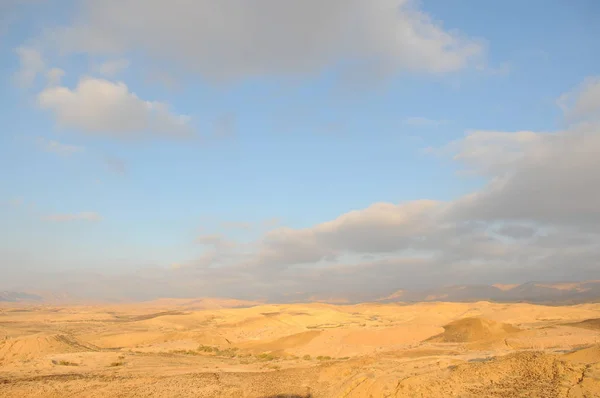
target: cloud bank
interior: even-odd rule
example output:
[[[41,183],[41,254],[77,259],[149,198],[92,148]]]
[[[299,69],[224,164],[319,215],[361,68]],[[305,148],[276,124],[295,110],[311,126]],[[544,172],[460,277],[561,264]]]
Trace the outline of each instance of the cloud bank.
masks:
[[[575,121],[563,130],[554,132],[529,132],[471,131],[462,139],[449,144],[439,152],[449,155],[473,173],[487,178],[488,182],[476,191],[452,201],[418,200],[399,203],[376,203],[366,208],[345,213],[332,220],[301,229],[275,227],[254,241],[236,241],[219,234],[208,234],[198,237],[197,243],[204,253],[192,262],[177,262],[177,267],[137,273],[109,280],[112,288],[135,284],[128,297],[191,296],[229,296],[281,300],[291,294],[310,294],[345,295],[358,292],[371,298],[403,288],[475,283],[517,283],[531,280],[546,281],[597,278],[600,253],[600,176],[600,124],[589,122],[587,118]]]
[[[154,59],[171,62],[193,73],[198,73],[211,80],[228,81],[253,76],[276,75],[302,75],[319,72],[340,63],[367,60],[376,70],[444,73],[459,70],[481,59],[485,47],[479,41],[445,29],[416,7],[415,2],[407,0],[379,0],[373,1],[349,0],[310,0],[287,2],[275,0],[261,0],[250,2],[227,0],[216,2],[209,0],[179,0],[167,2],[160,0],[84,0],[75,18],[70,24],[56,29],[46,37],[47,42],[55,43],[63,53],[83,53],[114,56],[134,50]],[[138,15],[135,19],[124,16]]]

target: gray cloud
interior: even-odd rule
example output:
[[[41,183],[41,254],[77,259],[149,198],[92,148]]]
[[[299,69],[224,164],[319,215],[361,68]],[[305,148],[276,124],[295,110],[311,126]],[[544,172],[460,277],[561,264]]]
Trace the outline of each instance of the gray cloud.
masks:
[[[95,71],[104,76],[113,77],[129,67],[130,65],[130,61],[126,59],[115,59],[113,60],[109,60],[98,65],[94,69]]]
[[[325,68],[348,60],[367,59],[380,70],[440,73],[452,72],[465,67],[482,55],[483,47],[480,42],[444,29],[416,7],[416,3],[408,0],[379,0],[375,1],[345,0],[310,0],[287,2],[276,0],[260,0],[251,2],[198,0],[194,1],[182,0],[167,2],[160,0],[85,0],[76,19],[69,25],[55,30],[45,39],[57,44],[62,51],[109,55],[121,54],[133,49],[158,59],[173,61],[190,71],[199,73],[212,80],[230,80],[250,76],[273,75],[298,75],[319,72]],[[141,25],[134,16],[140,16],[145,21]]]
[[[590,124],[580,124],[560,133],[546,134],[542,133],[531,136],[527,146],[515,152],[506,146],[494,147],[499,144],[482,143],[479,151],[469,151],[470,161],[485,162],[492,181],[482,190],[459,200],[455,205],[456,217],[484,220],[506,219],[532,221],[543,223],[556,223],[562,225],[579,225],[598,222],[600,217],[600,176],[596,171],[600,165],[598,155],[600,148],[600,125]],[[506,133],[507,141],[512,141],[517,133]],[[477,158],[485,156],[485,160]]]
[[[501,235],[515,239],[523,239],[530,238],[534,236],[537,230],[536,228],[527,225],[513,224],[506,224],[495,231]]]

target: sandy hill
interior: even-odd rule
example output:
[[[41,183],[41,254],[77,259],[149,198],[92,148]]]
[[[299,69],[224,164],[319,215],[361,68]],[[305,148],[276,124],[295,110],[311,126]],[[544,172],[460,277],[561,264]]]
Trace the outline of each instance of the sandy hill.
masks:
[[[600,338],[593,324],[600,316],[600,304],[549,306],[520,303],[494,303],[483,301],[470,303],[444,302],[338,305],[318,303],[244,306],[245,302],[224,302],[237,308],[225,308],[220,304],[171,299],[146,303],[71,306],[10,304],[0,307],[0,396],[4,398],[84,396],[91,398],[148,396],[159,397],[234,397],[257,398],[288,396],[336,398],[387,397],[600,397]],[[203,309],[191,308],[199,303]]]
[[[521,330],[509,324],[496,322],[491,320],[477,317],[471,317],[455,321],[443,326],[444,332],[429,339],[429,341],[453,343],[468,343],[487,339],[503,337]]]
[[[72,337],[62,334],[35,334],[20,337],[10,338],[6,338],[0,342],[0,363],[28,360],[50,354],[78,352],[89,351],[95,349],[87,344],[83,344]]]

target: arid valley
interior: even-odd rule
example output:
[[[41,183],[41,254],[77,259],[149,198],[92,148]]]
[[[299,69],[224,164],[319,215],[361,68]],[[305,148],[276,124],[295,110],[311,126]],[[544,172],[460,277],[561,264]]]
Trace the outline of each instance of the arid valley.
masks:
[[[446,303],[442,302],[338,305],[320,303],[270,305],[230,300],[204,299],[164,299],[151,302],[131,304],[62,306],[46,304],[3,303],[0,309],[0,397],[345,397],[600,397],[600,304],[582,304],[571,306],[547,306],[519,303]]]

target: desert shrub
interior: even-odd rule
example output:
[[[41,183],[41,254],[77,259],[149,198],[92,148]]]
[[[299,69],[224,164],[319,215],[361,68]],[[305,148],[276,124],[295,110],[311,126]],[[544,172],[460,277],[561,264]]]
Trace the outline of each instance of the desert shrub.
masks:
[[[121,361],[117,362],[113,362],[108,366],[113,367],[118,367],[124,365],[124,362],[120,362]]]
[[[58,360],[60,361],[53,360],[52,363],[56,365],[65,366],[79,366],[79,364],[77,363],[72,362],[64,360]]]
[[[256,357],[260,360],[267,361],[271,361],[275,359],[275,358],[276,357],[269,353],[264,353],[260,354]]]
[[[236,356],[237,355],[236,353],[237,349],[230,348],[222,350],[218,349],[215,351],[214,351],[217,356],[227,357],[232,358]]]
[[[197,350],[202,352],[206,352],[210,353],[215,351],[216,349],[218,352],[218,348],[209,346],[200,345],[197,349]]]
[[[172,350],[168,352],[171,354],[175,354],[192,355],[199,355],[197,351],[191,350]]]
[[[307,354],[306,356],[305,354],[302,358],[305,360],[311,360],[311,356]]]
[[[323,360],[329,360],[333,359],[329,356],[318,356],[317,359],[318,360],[322,361]]]

